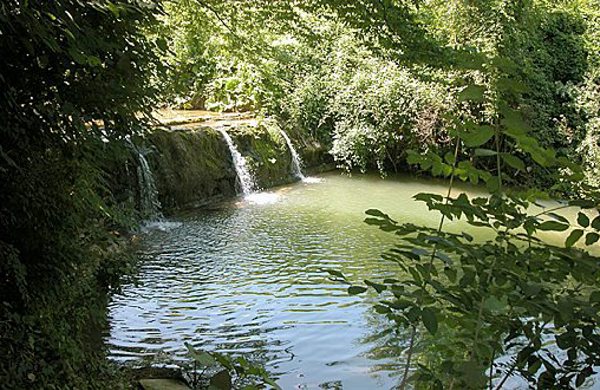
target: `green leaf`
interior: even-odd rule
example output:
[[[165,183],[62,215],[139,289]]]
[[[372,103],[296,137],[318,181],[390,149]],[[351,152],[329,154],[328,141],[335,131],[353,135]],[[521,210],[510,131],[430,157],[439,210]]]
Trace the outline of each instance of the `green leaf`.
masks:
[[[422,248],[421,248],[416,247],[411,249],[411,252],[417,256],[428,256],[429,254],[430,253],[426,250]]]
[[[228,370],[221,370],[210,378],[210,385],[216,389],[223,390],[228,390],[232,389],[232,379],[230,374]]]
[[[542,364],[542,360],[540,359],[535,359],[532,364],[531,362],[528,367],[528,372],[532,375],[533,375],[538,372]]]
[[[589,300],[590,304],[599,303],[600,301],[600,291],[593,291],[590,295]]]
[[[195,361],[200,365],[206,367],[215,365],[217,363],[215,359],[208,353],[204,351],[200,351],[195,349],[192,345],[186,342],[185,345],[191,357]]]
[[[482,145],[489,141],[494,135],[494,130],[492,127],[483,125],[481,126],[471,124],[466,126],[466,130],[459,131],[459,136],[463,141],[467,147],[477,147]]]
[[[520,158],[510,154],[506,153],[501,153],[501,157],[504,162],[513,168],[522,171],[526,170],[525,169],[525,165],[523,161]]]
[[[500,189],[500,181],[497,176],[493,176],[487,181],[486,186],[489,192],[492,193],[498,192]]]
[[[576,229],[572,231],[568,237],[565,242],[565,247],[569,248],[575,245],[583,235],[584,231],[581,229]]]
[[[586,235],[585,244],[589,246],[595,243],[600,239],[600,235],[596,233],[592,232]]]
[[[159,49],[163,51],[165,51],[168,49],[168,45],[167,41],[163,38],[159,38],[156,40],[156,44]]]
[[[600,230],[600,215],[599,215],[593,221],[592,220],[591,227],[597,230]]]
[[[590,209],[595,207],[596,203],[592,201],[588,200],[572,200],[567,203],[571,206],[575,206],[580,207],[584,209]]]
[[[379,314],[388,314],[392,312],[392,311],[389,307],[381,305],[375,305],[374,307],[375,311]]]
[[[537,229],[539,230],[546,231],[564,231],[568,229],[569,225],[555,221],[547,221],[540,224]]]
[[[456,159],[453,153],[452,152],[448,152],[444,155],[444,159],[447,163],[451,165],[455,164],[456,160]]]
[[[541,292],[542,288],[539,284],[534,283],[530,283],[523,286],[522,287],[523,292],[526,297],[530,298],[535,296]]]
[[[436,315],[434,311],[430,308],[424,308],[422,311],[422,318],[424,325],[429,332],[434,336],[437,331],[438,327],[438,323]]]
[[[510,108],[502,104],[501,111],[503,118],[500,123],[506,127],[506,133],[507,133],[513,136],[520,136],[524,135],[529,131],[530,127],[524,119],[522,114],[518,111]]]
[[[484,372],[485,367],[482,367],[478,361],[470,360],[472,361],[465,361],[461,363],[455,364],[456,368],[459,373],[459,377],[463,382],[468,384],[470,388],[484,388],[486,384],[487,378]]]
[[[503,77],[498,79],[496,83],[496,88],[501,91],[513,93],[522,93],[528,90],[527,86],[517,79],[510,77]]]
[[[474,153],[476,157],[477,156],[486,157],[494,156],[498,153],[496,151],[488,149],[477,148]]]
[[[368,290],[367,289],[367,288],[360,286],[350,286],[347,291],[351,295],[355,295],[360,294]]]
[[[546,214],[554,219],[564,223],[569,224],[569,220],[563,216],[560,215],[552,212],[548,212],[550,213]]]
[[[506,307],[507,306],[506,302],[504,302],[500,300],[495,296],[489,296],[483,303],[483,308],[489,311],[494,312],[498,312],[503,311]]]
[[[365,211],[365,214],[377,217],[386,218],[386,219],[389,218],[388,215],[384,214],[384,213],[377,209],[369,209]]]
[[[408,150],[407,153],[407,163],[412,165],[416,165],[421,163],[423,160],[423,156],[412,150]]]
[[[445,267],[447,268],[444,268],[444,274],[446,275],[450,282],[454,283],[456,281],[457,277],[457,271],[454,269],[449,267]]]
[[[588,216],[581,212],[578,213],[577,221],[579,225],[585,228],[586,227],[588,227],[590,222]]]
[[[368,280],[364,280],[364,283],[369,286],[373,288],[378,292],[376,293],[381,293],[387,289],[387,286],[383,284],[376,283]]]
[[[473,85],[469,85],[459,93],[458,98],[461,101],[469,101],[480,102],[484,100],[485,87],[480,85],[475,85],[471,84]]]
[[[346,277],[340,271],[329,269],[321,269],[324,271],[328,273],[333,276],[338,277],[344,280],[346,280]]]

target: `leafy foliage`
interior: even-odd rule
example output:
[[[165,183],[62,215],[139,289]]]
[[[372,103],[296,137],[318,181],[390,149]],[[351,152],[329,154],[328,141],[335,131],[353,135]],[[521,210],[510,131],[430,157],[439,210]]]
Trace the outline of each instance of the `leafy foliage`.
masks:
[[[236,8],[230,2],[212,1],[181,1],[173,8],[167,37],[176,49],[173,75],[195,80],[184,100],[189,102],[200,101],[206,106],[224,110],[259,109],[276,116],[300,135],[312,136],[331,146],[331,152],[340,166],[350,170],[380,169],[381,173],[406,167],[407,148],[444,155],[452,149],[448,142],[449,117],[472,121],[474,126],[486,125],[493,108],[484,103],[463,105],[465,98],[474,103],[476,94],[504,88],[509,107],[523,114],[520,125],[525,123],[541,147],[549,147],[580,163],[583,149],[586,169],[596,166],[596,138],[593,134],[596,113],[591,99],[597,80],[581,88],[595,67],[587,65],[598,45],[593,2],[564,2],[556,5],[543,1],[467,3],[458,0],[421,3],[406,1],[353,2],[313,1],[299,3],[252,1]],[[515,181],[522,185],[553,186],[559,183],[544,169],[521,155],[502,154],[501,159],[517,172]],[[499,79],[494,87],[488,88],[492,75],[486,57],[503,58],[494,67],[510,68],[511,78]],[[477,169],[486,167],[485,156],[479,153],[471,164]],[[194,76],[208,60],[210,71]],[[573,188],[557,186],[556,191],[572,192]],[[184,63],[195,67],[193,71],[181,70]],[[589,172],[588,181],[595,177]]]
[[[156,55],[157,43],[147,39],[145,29],[154,23],[160,8],[153,2],[60,0],[49,2],[11,1],[0,4],[0,54],[3,59],[0,65],[0,222],[0,295],[2,302],[0,310],[1,349],[0,381],[10,388],[84,388],[104,385],[88,381],[86,377],[99,377],[106,367],[101,351],[90,349],[86,325],[101,321],[104,311],[102,291],[115,287],[120,275],[132,269],[131,258],[124,249],[127,239],[117,231],[130,223],[130,205],[117,203],[111,194],[109,173],[124,166],[128,155],[125,146],[118,143],[127,135],[140,133],[155,99],[154,90],[146,85],[148,77],[160,69]]]
[[[220,353],[203,351],[197,349],[187,342],[186,347],[193,362],[192,381],[193,388],[202,388],[202,380],[208,380],[208,389],[229,390],[234,388],[255,389],[263,388],[263,386],[267,385],[276,390],[280,390],[280,388],[263,367],[253,364],[244,358],[240,357],[234,358]]]
[[[383,298],[375,309],[400,326],[413,329],[412,340],[418,335],[417,329],[424,327],[429,332],[420,334],[426,346],[418,360],[419,367],[412,379],[429,387],[458,386],[462,388],[502,388],[507,379],[516,374],[537,388],[581,386],[590,375],[600,358],[597,352],[600,340],[597,330],[600,310],[592,293],[598,284],[600,257],[574,246],[585,236],[584,246],[592,246],[600,238],[595,226],[600,226],[600,201],[597,190],[590,188],[587,201],[577,201],[535,214],[531,212],[532,202],[544,195],[543,191],[504,191],[507,175],[503,170],[503,162],[518,171],[524,167],[523,161],[512,154],[515,150],[543,168],[556,167],[566,182],[582,180],[582,169],[550,148],[544,148],[532,135],[520,111],[510,108],[526,90],[505,81],[512,79],[510,62],[496,57],[489,60],[491,78],[487,87],[467,87],[460,97],[470,104],[487,105],[487,124],[477,125],[470,122],[459,123],[451,133],[456,139],[455,153],[442,159],[435,154],[421,155],[413,152],[411,161],[436,174],[451,177],[448,195],[420,194],[414,197],[442,215],[439,229],[398,223],[379,211],[368,211],[366,222],[400,236],[400,243],[383,257],[396,262],[406,275],[403,279],[385,282],[375,289]],[[493,239],[478,243],[468,233],[456,234],[443,232],[444,221],[465,218],[470,225],[493,231]],[[459,161],[459,149],[475,148],[475,156],[495,159],[494,174],[479,170],[468,172]],[[469,198],[465,193],[450,197],[454,177],[476,181],[483,180],[491,194],[487,197]],[[563,232],[571,228],[564,247],[550,245],[538,236],[539,232]],[[582,207],[593,211],[586,213],[579,210],[575,221],[554,212],[569,207]],[[480,149],[484,144],[493,144],[493,149]],[[511,356],[508,363],[498,358],[506,355]]]
[[[131,269],[121,229],[131,223],[132,199],[116,199],[112,189],[123,184],[115,175],[131,162],[122,141],[143,133],[159,92],[168,104],[224,110],[256,110],[276,117],[288,128],[329,145],[338,164],[348,170],[377,168],[381,173],[407,168],[437,176],[485,184],[491,195],[482,199],[421,194],[416,198],[443,215],[439,230],[398,223],[379,211],[369,211],[367,222],[399,235],[400,245],[384,255],[406,272],[403,281],[368,282],[348,289],[354,295],[371,288],[384,297],[375,309],[411,331],[411,350],[421,347],[415,379],[426,386],[499,387],[514,373],[538,387],[582,385],[598,363],[598,258],[586,250],[599,242],[598,194],[600,111],[600,26],[596,0],[451,1],[362,1],[316,0],[297,2],[257,0],[183,0],[165,3],[166,15],[158,2],[147,0],[60,0],[44,2],[9,0],[0,5],[0,213],[1,379],[9,388],[94,387],[84,379],[106,368],[85,361],[100,354],[85,350],[84,324],[99,312],[80,309],[81,302],[94,302],[99,288],[115,288],[120,275]],[[476,242],[467,234],[451,234],[443,231],[444,220],[458,218],[494,233],[492,241]],[[265,379],[264,373],[241,360],[233,362],[208,354],[226,370],[222,378],[249,373]],[[531,209],[537,199],[554,195],[583,199],[532,216]],[[565,248],[546,244],[542,239],[546,231],[565,235]],[[565,207],[582,207],[574,219],[555,212]],[[509,363],[497,360],[501,353],[513,356]]]

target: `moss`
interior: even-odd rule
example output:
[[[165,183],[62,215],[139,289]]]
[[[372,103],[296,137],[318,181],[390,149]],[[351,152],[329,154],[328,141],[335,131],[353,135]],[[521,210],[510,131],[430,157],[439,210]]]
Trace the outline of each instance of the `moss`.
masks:
[[[205,203],[223,197],[230,197],[235,195],[235,185],[236,175],[232,165],[229,150],[218,133],[214,129],[207,127],[200,127],[194,130],[184,131],[155,130],[148,139],[155,151],[148,156],[154,174],[160,201],[165,210],[187,207]]]
[[[264,122],[256,126],[242,125],[229,130],[237,145],[240,152],[247,160],[254,174],[257,185],[261,188],[268,188],[277,185],[293,181],[291,156],[283,139],[280,134],[278,129],[268,122]]]
[[[153,150],[147,157],[153,171],[160,200],[164,211],[199,206],[221,199],[235,196],[237,179],[230,152],[220,133],[212,127],[198,125],[198,127],[181,130],[171,130],[167,128],[155,129],[146,139],[146,146]],[[297,180],[292,173],[291,155],[276,123],[269,121],[263,121],[255,125],[239,124],[226,128],[240,152],[246,159],[258,187],[263,189]],[[327,152],[318,143],[301,140],[299,150],[307,168],[320,165],[327,161]]]
[[[298,153],[301,157],[307,172],[319,172],[334,169],[335,166],[333,156],[328,152],[331,148],[331,142],[328,143],[311,136],[297,127],[286,129],[287,134],[293,141]]]

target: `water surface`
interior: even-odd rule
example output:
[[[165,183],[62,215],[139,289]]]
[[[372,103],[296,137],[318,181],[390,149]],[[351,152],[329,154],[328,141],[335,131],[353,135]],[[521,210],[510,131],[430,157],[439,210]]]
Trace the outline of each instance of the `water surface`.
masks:
[[[342,176],[338,173],[329,173],[308,182],[301,182],[251,197],[188,213],[174,219],[181,223],[166,231],[154,230],[144,235],[142,252],[143,264],[139,276],[141,286],[126,285],[122,293],[113,297],[110,307],[111,328],[107,340],[113,359],[134,364],[185,359],[185,341],[202,349],[241,354],[263,363],[277,377],[282,389],[342,388],[347,389],[387,389],[397,384],[403,355],[403,334],[394,342],[383,336],[388,322],[373,312],[368,299],[349,296],[344,285],[330,280],[323,267],[341,271],[355,281],[369,278],[374,280],[396,275],[398,271],[394,264],[381,259],[379,255],[395,243],[394,236],[363,223],[365,209],[379,208],[398,221],[437,226],[440,215],[428,211],[425,205],[411,198],[418,192],[446,193],[445,182],[398,177],[383,180],[375,175]],[[463,222],[448,221],[449,230],[476,230]]]

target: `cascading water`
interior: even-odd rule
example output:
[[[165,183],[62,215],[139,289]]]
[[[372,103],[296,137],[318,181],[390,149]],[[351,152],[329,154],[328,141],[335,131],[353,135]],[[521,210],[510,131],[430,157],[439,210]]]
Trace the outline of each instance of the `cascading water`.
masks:
[[[243,195],[245,196],[250,195],[254,191],[255,187],[254,179],[252,175],[248,169],[245,158],[241,155],[229,134],[222,128],[216,128],[222,135],[227,144],[231,154],[235,169],[240,185]]]
[[[294,175],[298,178],[302,180],[306,179],[302,171],[302,161],[299,155],[295,149],[289,137],[286,132],[282,129],[280,129],[281,134],[285,140],[290,151],[292,159],[292,166]]]
[[[143,218],[149,221],[160,221],[163,217],[161,210],[161,204],[158,198],[158,194],[154,178],[148,162],[143,153],[139,149],[134,148],[137,153],[138,163],[137,170],[138,180],[138,184],[140,191],[140,207]]]

